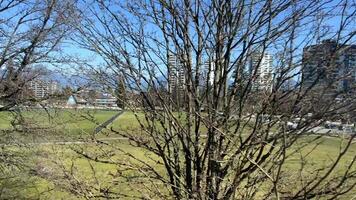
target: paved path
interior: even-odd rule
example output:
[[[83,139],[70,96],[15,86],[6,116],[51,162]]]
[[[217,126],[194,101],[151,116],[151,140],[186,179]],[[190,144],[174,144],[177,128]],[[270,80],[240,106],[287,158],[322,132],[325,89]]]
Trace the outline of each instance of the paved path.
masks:
[[[97,142],[93,141],[55,141],[51,142],[47,142],[29,143],[24,145],[64,145],[81,144],[94,144]],[[113,137],[111,138],[107,138],[97,139],[97,141],[108,141],[123,140],[127,140],[127,138],[121,137]]]
[[[124,112],[123,110],[121,111],[106,121],[97,127],[95,128],[94,133],[96,134],[100,132],[101,130],[105,128],[111,123]]]

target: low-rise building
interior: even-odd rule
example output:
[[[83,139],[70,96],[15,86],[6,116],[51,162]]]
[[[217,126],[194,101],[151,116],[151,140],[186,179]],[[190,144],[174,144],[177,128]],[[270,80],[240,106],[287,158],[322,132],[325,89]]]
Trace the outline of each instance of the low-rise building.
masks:
[[[108,93],[100,93],[96,98],[94,102],[95,106],[112,107],[117,107],[117,98],[112,95]]]
[[[88,101],[76,95],[71,95],[68,99],[66,105],[71,107],[82,106],[86,106],[88,105]]]
[[[70,96],[67,101],[66,105],[69,107],[83,107],[87,106],[102,107],[117,107],[117,98],[112,95],[113,94],[105,93],[98,93],[94,96],[96,97],[85,95],[88,93],[84,92],[81,92],[81,93],[73,95]]]

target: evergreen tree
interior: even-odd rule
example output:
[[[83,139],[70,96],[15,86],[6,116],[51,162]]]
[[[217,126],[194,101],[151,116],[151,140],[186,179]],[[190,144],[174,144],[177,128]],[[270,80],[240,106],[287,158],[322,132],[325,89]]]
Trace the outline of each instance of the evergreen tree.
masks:
[[[115,92],[117,97],[117,103],[118,107],[123,108],[121,109],[125,109],[126,99],[126,92],[125,81],[121,75],[118,79],[117,84],[117,88]]]

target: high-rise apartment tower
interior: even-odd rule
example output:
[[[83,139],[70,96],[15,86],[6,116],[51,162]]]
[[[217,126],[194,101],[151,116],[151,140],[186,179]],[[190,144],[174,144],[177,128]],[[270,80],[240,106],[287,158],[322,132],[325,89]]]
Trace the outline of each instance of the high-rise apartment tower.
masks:
[[[177,57],[178,56],[171,53],[170,53],[168,57],[168,88],[170,92],[179,91],[181,91],[185,89],[185,72],[184,67]]]
[[[356,80],[356,45],[339,45],[336,41],[332,40],[325,40],[320,44],[308,46],[303,49],[302,72],[302,82],[304,87],[308,87],[312,86],[316,88],[324,87],[328,89],[331,93],[336,92],[344,91],[349,92],[352,87],[355,86]]]
[[[249,60],[248,65],[249,63],[249,73],[251,77],[252,75],[252,89],[256,91],[257,90],[265,90],[269,91],[271,90],[273,85],[272,76],[272,55],[271,55],[267,53],[261,54],[263,53],[254,53]]]

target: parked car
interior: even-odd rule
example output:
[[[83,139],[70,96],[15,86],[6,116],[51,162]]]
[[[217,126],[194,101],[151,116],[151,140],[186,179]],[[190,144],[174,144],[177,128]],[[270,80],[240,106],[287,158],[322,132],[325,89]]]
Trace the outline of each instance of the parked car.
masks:
[[[287,122],[287,130],[295,130],[297,128],[298,124],[296,123],[291,122]]]
[[[334,122],[326,121],[324,125],[325,128],[332,129],[337,129],[342,130],[342,123],[340,122]]]
[[[356,132],[354,124],[344,124],[342,128],[342,130],[346,133],[352,133]]]

